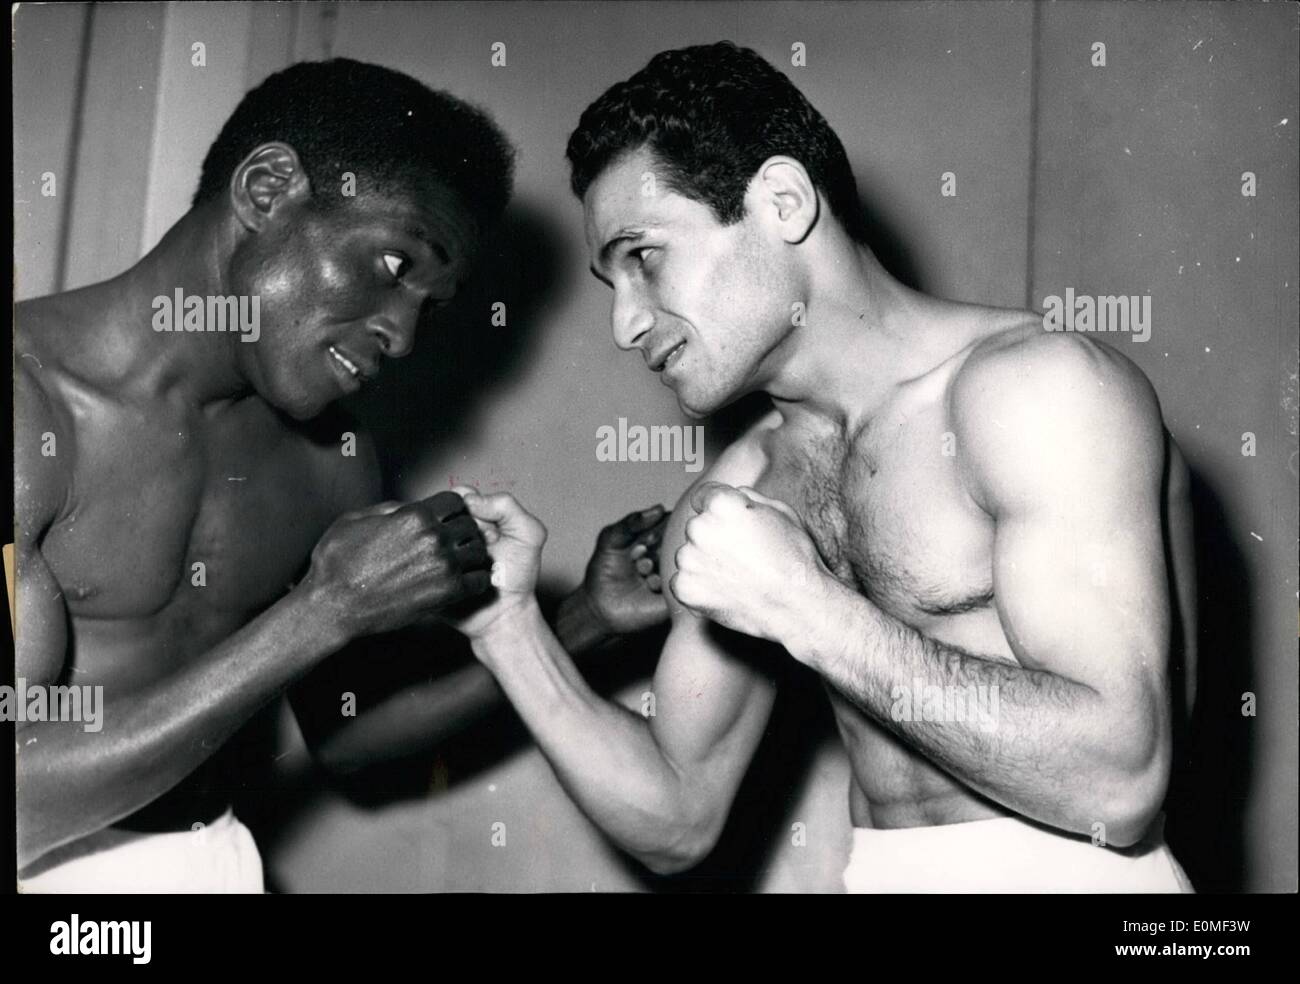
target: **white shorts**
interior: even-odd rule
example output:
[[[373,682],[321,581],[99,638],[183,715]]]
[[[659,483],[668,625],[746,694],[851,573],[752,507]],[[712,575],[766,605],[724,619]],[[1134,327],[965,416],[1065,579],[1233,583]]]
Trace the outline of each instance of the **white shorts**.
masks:
[[[1017,818],[1000,818],[938,826],[881,830],[855,828],[850,860],[842,878],[849,893],[1189,893],[1195,890],[1163,840],[1163,820],[1161,816],[1138,845],[1125,849],[1095,846],[1090,839],[1062,834]]]
[[[161,833],[140,833],[110,827],[46,854],[19,873],[19,892],[35,894],[87,893],[92,894],[124,894],[263,893],[262,861],[250,831],[228,809],[222,816],[197,830]]]

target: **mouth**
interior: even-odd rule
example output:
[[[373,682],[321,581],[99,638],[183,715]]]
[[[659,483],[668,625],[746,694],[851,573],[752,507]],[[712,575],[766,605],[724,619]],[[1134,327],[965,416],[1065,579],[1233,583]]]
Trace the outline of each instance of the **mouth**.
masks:
[[[662,350],[649,360],[651,370],[657,373],[662,372],[674,365],[680,358],[686,346],[687,342],[683,340],[670,347]]]
[[[374,378],[377,373],[377,369],[364,365],[360,360],[343,353],[336,346],[332,345],[327,349],[333,363],[345,380],[353,384],[350,389],[355,389]]]

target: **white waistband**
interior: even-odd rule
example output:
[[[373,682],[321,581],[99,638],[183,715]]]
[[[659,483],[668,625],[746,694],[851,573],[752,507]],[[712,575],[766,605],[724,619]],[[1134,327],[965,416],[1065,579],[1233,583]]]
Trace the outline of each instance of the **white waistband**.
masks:
[[[1163,818],[1158,818],[1140,844],[1121,850],[1104,844],[1104,831],[1098,830],[1096,840],[1070,835],[1013,816],[939,826],[887,829],[855,828],[851,856],[843,878],[849,892],[1187,892],[1193,889],[1163,840]]]
[[[83,893],[260,893],[264,890],[261,858],[250,832],[229,810],[209,824],[196,824],[192,830],[160,833],[133,832],[110,827],[48,853],[19,873],[19,891],[32,894]]]

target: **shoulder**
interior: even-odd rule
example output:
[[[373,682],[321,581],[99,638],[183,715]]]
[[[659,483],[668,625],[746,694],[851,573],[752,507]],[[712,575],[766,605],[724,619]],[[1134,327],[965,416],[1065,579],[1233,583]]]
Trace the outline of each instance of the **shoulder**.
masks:
[[[45,386],[42,380],[43,367],[35,355],[18,351],[16,342],[14,377],[14,422],[15,516],[19,531],[32,536],[38,535],[56,519],[70,493],[75,456],[75,432],[70,413],[54,388]]]
[[[957,441],[958,457],[978,489],[996,493],[1001,485],[1090,475],[1099,477],[1118,467],[1134,471],[1138,477],[1159,476],[1164,463],[1164,431],[1158,399],[1148,379],[1136,365],[1113,348],[1076,333],[1047,333],[1037,321],[995,333],[975,345],[950,382],[947,407]]]

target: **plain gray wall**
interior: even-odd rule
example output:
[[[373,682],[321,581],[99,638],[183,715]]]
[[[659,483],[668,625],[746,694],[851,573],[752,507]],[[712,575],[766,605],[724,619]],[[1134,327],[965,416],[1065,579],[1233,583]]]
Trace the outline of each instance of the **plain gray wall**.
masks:
[[[669,393],[610,340],[608,291],[587,274],[579,208],[569,195],[562,148],[583,107],[663,48],[728,38],[755,48],[786,71],[836,128],[848,150],[885,260],[914,285],[948,298],[1031,307],[1070,285],[1080,292],[1152,294],[1155,326],[1149,343],[1117,342],[1155,381],[1169,425],[1200,475],[1203,651],[1210,687],[1202,689],[1204,740],[1190,752],[1186,818],[1176,831],[1197,855],[1188,865],[1206,888],[1295,889],[1297,667],[1290,614],[1296,599],[1296,12],[1288,5],[941,3],[691,4],[373,4],[132,6],[18,9],[15,58],[16,198],[20,297],[98,279],[129,265],[184,208],[195,166],[241,90],[291,60],[341,54],[397,68],[488,108],[521,148],[508,273],[499,287],[518,314],[507,334],[470,308],[463,345],[483,353],[480,399],[446,396],[455,413],[406,429],[402,491],[417,496],[460,480],[513,491],[551,527],[544,574],[557,588],[575,585],[597,527],[635,506],[674,499],[690,480],[679,465],[596,461],[595,429],[625,416],[634,423],[684,423]],[[526,745],[461,772],[457,757],[427,762],[429,793],[364,807],[312,782],[293,724],[285,718],[281,781],[299,797],[286,825],[266,841],[270,874],[286,890],[632,890],[647,887],[572,807],[537,751]],[[847,845],[846,765],[835,738],[814,727],[815,751],[787,785],[756,886],[775,890],[834,890]],[[48,203],[32,194],[41,171],[63,168],[91,190]],[[205,73],[185,71],[190,42],[217,39]],[[1240,196],[1243,170],[1259,175],[1258,198]],[[794,847],[788,833],[795,822],[807,825],[807,847]],[[1257,694],[1258,716],[1240,716],[1244,690]],[[507,824],[507,846],[490,846],[492,823]],[[1241,456],[1242,432],[1257,434],[1257,456]],[[957,175],[957,197],[940,195],[941,174]],[[618,694],[635,706],[645,682],[635,680]],[[491,66],[491,44],[506,43],[507,66]],[[807,67],[791,66],[793,43],[806,45]],[[1107,44],[1107,65],[1090,64],[1095,41]],[[472,304],[493,297],[490,280]]]

